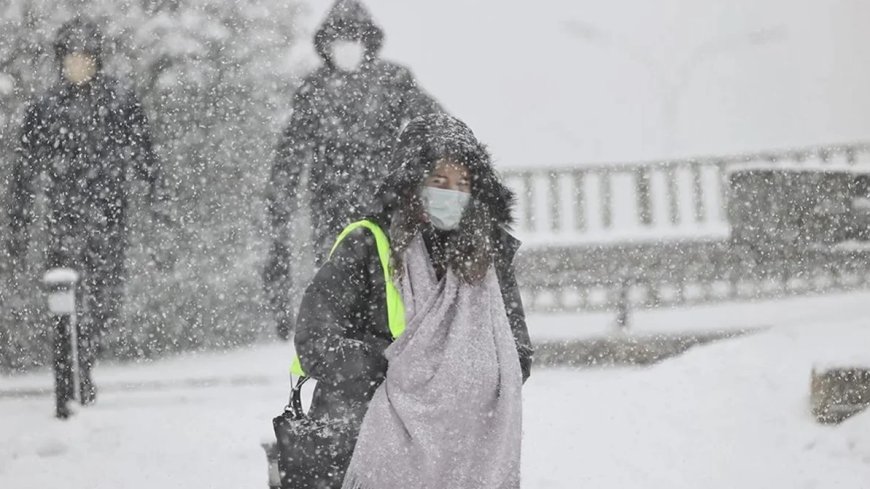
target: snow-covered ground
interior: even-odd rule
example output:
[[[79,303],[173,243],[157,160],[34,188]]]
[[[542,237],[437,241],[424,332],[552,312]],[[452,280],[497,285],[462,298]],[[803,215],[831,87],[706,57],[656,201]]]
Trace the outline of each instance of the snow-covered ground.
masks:
[[[811,418],[808,399],[810,373],[814,363],[870,363],[870,329],[865,321],[841,323],[823,322],[792,328],[779,328],[750,337],[693,349],[683,356],[646,370],[608,370],[584,372],[554,371],[539,375],[525,392],[526,437],[524,446],[526,487],[555,488],[704,488],[708,489],[789,488],[867,488],[870,484],[870,413],[864,413],[836,427],[817,426]]]
[[[809,373],[815,364],[870,364],[870,326],[866,317],[870,306],[866,293],[838,297],[807,299],[670,314],[673,320],[639,318],[638,332],[671,331],[706,319],[710,325],[774,326],[761,333],[694,349],[683,356],[646,369],[572,370],[537,370],[525,388],[524,488],[663,488],[670,489],[867,488],[870,483],[870,412],[835,427],[817,426],[809,414]],[[269,435],[271,417],[281,409],[287,392],[285,374],[291,353],[288,345],[266,345],[240,351],[194,355],[139,365],[104,365],[96,371],[102,390],[98,405],[82,410],[69,422],[54,421],[50,395],[13,396],[8,393],[51,391],[48,372],[0,379],[0,487],[20,489],[51,487],[84,488],[264,488],[266,469],[259,443]],[[532,329],[538,339],[570,337],[566,321],[560,334],[546,333],[547,317],[531,316]]]

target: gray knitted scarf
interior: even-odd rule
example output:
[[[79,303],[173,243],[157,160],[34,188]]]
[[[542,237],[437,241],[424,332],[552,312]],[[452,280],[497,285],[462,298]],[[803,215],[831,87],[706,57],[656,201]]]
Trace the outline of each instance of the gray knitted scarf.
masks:
[[[406,331],[386,351],[389,366],[385,382],[376,391],[363,421],[357,443],[343,485],[343,489],[519,489],[522,427],[521,398],[522,378],[515,343],[511,333],[497,277],[492,266],[480,285],[468,285],[450,270],[438,281],[421,236],[417,236],[406,251],[401,289],[406,311]]]

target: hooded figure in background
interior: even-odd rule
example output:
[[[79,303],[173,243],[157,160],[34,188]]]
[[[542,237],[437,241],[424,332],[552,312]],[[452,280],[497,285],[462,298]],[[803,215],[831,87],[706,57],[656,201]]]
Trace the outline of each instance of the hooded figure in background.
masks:
[[[161,171],[153,150],[146,117],[136,97],[102,72],[103,36],[96,23],[77,17],[63,25],[59,31],[54,46],[60,79],[58,85],[27,108],[8,191],[11,232],[6,244],[14,275],[20,275],[24,269],[36,194],[43,189],[46,195],[48,218],[47,266],[72,268],[80,273],[83,294],[78,336],[82,403],[94,402],[96,392],[90,374],[95,358],[100,333],[110,329],[118,318],[125,273],[124,261],[127,238],[128,179],[132,177],[147,182],[151,204],[157,204],[161,190]],[[62,372],[58,372],[58,390],[63,392],[58,401],[58,416],[68,415],[64,401],[72,397],[72,381]],[[36,188],[42,174],[46,176],[46,188]]]
[[[440,111],[439,105],[420,89],[408,68],[377,58],[385,35],[358,0],[338,0],[315,35],[315,48],[323,62],[321,67],[306,77],[294,97],[292,116],[279,143],[268,192],[268,206],[273,232],[273,244],[264,275],[267,294],[277,318],[279,335],[287,339],[293,327],[291,291],[291,242],[302,173],[308,171],[307,196],[309,200],[316,262],[320,264],[336,236],[353,216],[366,213],[373,202],[372,182],[382,181],[389,171],[389,150],[403,125],[419,115]]]

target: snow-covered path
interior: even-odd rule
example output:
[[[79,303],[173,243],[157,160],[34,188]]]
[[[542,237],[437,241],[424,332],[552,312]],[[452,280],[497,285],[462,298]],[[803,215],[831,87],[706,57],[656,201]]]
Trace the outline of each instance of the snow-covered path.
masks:
[[[695,349],[680,357],[647,369],[569,370],[537,370],[525,388],[524,488],[665,488],[669,489],[826,488],[865,489],[870,486],[870,412],[835,427],[817,426],[810,417],[807,399],[810,369],[815,363],[870,363],[870,324],[861,318],[774,328],[755,335]],[[0,379],[0,459],[0,488],[264,488],[266,469],[260,442],[269,435],[269,421],[282,407],[287,392],[284,374],[290,353],[287,345],[268,345],[240,351],[189,356],[142,365],[101,366],[97,379],[103,387],[98,405],[82,411],[67,423],[53,420],[50,395],[19,398],[7,393],[51,388],[47,373]]]
[[[96,372],[101,390],[97,405],[81,411],[68,422],[54,421],[51,417],[52,397],[0,400],[0,432],[4,441],[0,449],[0,488],[68,487],[73,488],[265,488],[265,459],[259,443],[268,432],[271,417],[278,413],[286,400],[283,357],[287,355],[288,346],[273,345],[245,351],[175,359],[154,365],[104,367]],[[2,382],[2,386],[22,390],[36,386],[50,387],[48,375],[43,373],[43,383],[35,383],[32,376]],[[143,383],[145,388],[125,389],[135,383]]]

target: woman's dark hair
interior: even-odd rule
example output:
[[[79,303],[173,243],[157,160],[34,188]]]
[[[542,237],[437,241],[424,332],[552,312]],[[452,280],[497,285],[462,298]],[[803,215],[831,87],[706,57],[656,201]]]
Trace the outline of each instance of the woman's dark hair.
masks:
[[[392,171],[379,192],[381,201],[392,218],[390,230],[394,270],[397,275],[402,275],[402,255],[423,226],[423,204],[420,198],[421,186],[440,161],[449,161],[466,167],[471,175],[472,198],[463,215],[459,228],[447,235],[447,264],[467,283],[479,283],[485,276],[493,259],[492,237],[495,226],[510,225],[513,194],[501,183],[492,166],[491,158],[485,146],[479,142],[469,127],[458,119],[447,114],[439,113],[420,117],[411,121],[401,134],[394,148],[391,160]]]

